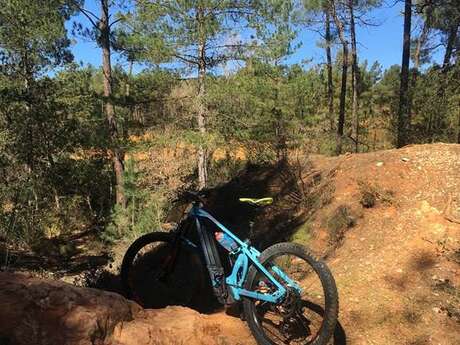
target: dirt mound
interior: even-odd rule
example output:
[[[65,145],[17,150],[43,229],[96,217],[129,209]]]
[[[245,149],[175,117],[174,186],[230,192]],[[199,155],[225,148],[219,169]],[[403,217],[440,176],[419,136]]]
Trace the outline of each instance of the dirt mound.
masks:
[[[95,289],[80,288],[58,281],[40,279],[18,274],[0,273],[0,345],[7,345],[87,345],[101,344],[120,345],[177,345],[181,344],[200,345],[222,345],[227,344],[256,345],[242,321],[221,314],[202,315],[195,311],[181,307],[170,307],[160,310],[144,310],[138,305],[117,294]]]
[[[321,169],[336,167],[335,194],[330,204],[318,212],[310,219],[308,228],[312,230],[313,237],[308,245],[327,257],[336,280],[341,301],[340,319],[347,334],[347,344],[459,344],[460,294],[460,145],[433,144],[412,146],[401,149],[365,154],[353,154],[334,158],[314,157],[314,164]]]

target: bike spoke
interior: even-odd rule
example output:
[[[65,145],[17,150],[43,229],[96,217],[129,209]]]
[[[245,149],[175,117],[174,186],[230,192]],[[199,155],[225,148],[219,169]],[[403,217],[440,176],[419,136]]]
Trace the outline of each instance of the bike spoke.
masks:
[[[259,320],[269,339],[276,343],[295,345],[313,341],[321,328],[324,316],[325,298],[321,282],[315,272],[305,260],[296,256],[286,255],[281,255],[263,264],[271,274],[283,284],[288,291],[288,296],[284,302],[278,307],[279,311],[273,311],[264,304],[259,302],[256,307],[259,316]],[[289,286],[289,280],[283,279],[283,274],[287,276],[294,283],[301,289],[301,294],[296,290],[295,286]],[[261,278],[254,280],[258,282],[264,281],[264,276],[260,273]],[[269,293],[276,292],[275,288],[271,286]],[[274,272],[279,269],[281,273]]]
[[[190,289],[191,282],[195,282],[193,272],[189,269],[191,264],[184,253],[180,254],[179,257],[173,257],[176,253],[169,243],[161,242],[148,244],[138,252],[133,260],[132,266],[128,280],[133,294],[136,298],[136,301],[146,307],[151,307],[156,308],[168,305],[187,305],[194,291]]]

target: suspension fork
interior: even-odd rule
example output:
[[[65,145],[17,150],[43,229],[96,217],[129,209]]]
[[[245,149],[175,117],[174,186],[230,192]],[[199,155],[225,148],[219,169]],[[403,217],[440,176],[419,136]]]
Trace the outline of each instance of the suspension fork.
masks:
[[[211,281],[214,293],[220,303],[226,304],[228,294],[225,282],[225,275],[216,244],[216,241],[212,233],[205,228],[200,222],[197,216],[195,220],[196,227],[199,237],[202,250]]]
[[[191,226],[193,222],[187,220],[181,224],[180,224],[176,232],[174,240],[172,244],[172,250],[170,254],[166,258],[162,265],[163,273],[160,278],[166,278],[174,269],[181,250],[181,244],[183,235],[187,233]]]

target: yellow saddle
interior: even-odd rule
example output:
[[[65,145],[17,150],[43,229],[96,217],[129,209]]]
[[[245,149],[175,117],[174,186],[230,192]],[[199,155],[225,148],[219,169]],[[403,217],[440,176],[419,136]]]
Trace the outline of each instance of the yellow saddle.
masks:
[[[239,198],[239,201],[245,203],[246,203],[257,206],[265,206],[269,205],[273,203],[273,198],[269,197],[264,197],[266,198],[259,198],[261,199],[253,198]]]

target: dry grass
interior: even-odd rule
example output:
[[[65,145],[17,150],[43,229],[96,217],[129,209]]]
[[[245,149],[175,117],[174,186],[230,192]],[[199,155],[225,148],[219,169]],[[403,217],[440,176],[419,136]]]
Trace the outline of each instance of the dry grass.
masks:
[[[329,240],[330,244],[336,246],[340,244],[343,240],[346,232],[349,228],[353,227],[356,223],[356,217],[353,213],[350,206],[346,205],[339,205],[334,211],[328,218],[326,222],[326,226],[328,230],[329,236]]]
[[[360,194],[360,202],[363,207],[367,208],[371,208],[375,206],[379,202],[388,205],[392,205],[394,202],[394,195],[395,193],[391,190],[387,190],[380,187],[375,184],[365,180],[358,180],[358,186]]]

